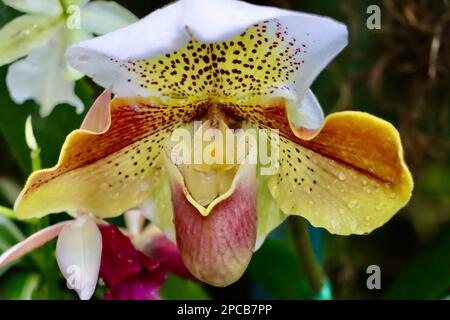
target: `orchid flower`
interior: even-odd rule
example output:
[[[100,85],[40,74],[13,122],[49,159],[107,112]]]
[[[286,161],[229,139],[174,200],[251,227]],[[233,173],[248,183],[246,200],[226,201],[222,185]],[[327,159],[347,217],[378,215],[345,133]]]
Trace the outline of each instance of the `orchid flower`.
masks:
[[[143,211],[134,209],[125,213],[125,220],[127,228],[127,235],[131,240],[135,248],[150,258],[163,264],[168,271],[180,277],[195,281],[196,279],[187,269],[182,260],[180,253],[176,244],[172,241],[155,225],[151,223],[144,227],[146,219]]]
[[[62,273],[67,280],[68,288],[76,290],[81,300],[89,300],[94,293],[96,288],[100,266],[102,247],[102,240],[100,232],[94,219],[91,216],[83,215],[74,220],[65,221],[48,227],[41,230],[19,243],[9,249],[0,256],[0,269],[50,241],[58,237],[56,252],[58,265]]]
[[[318,101],[308,88],[319,73],[347,44],[346,26],[329,18],[230,0],[181,0],[156,11],[134,24],[106,35],[74,45],[68,50],[68,58],[73,67],[93,78],[97,83],[112,90],[116,97],[107,105],[92,110],[88,122],[95,123],[95,130],[76,130],[68,136],[56,166],[31,175],[15,206],[16,214],[24,219],[69,210],[92,213],[103,218],[117,216],[140,205],[158,226],[178,245],[185,265],[196,278],[216,286],[226,286],[238,280],[244,272],[252,256],[267,235],[289,215],[302,215],[313,225],[338,235],[366,234],[386,223],[410,198],[413,186],[412,178],[404,162],[399,134],[390,123],[366,113],[349,111],[331,114],[325,119]],[[271,129],[279,133],[278,166],[272,175],[262,175],[259,164],[249,161],[220,165],[203,162],[190,165],[173,160],[173,135],[178,128],[184,128],[195,135],[203,128],[215,128],[219,130],[242,128]],[[246,159],[254,156],[258,149],[250,142],[237,145]],[[197,119],[203,121],[199,128],[193,124]]]
[[[159,288],[166,280],[169,272],[188,279],[194,279],[184,265],[176,245],[171,242],[155,227],[150,225],[142,233],[146,238],[140,240],[141,249],[136,249],[128,237],[112,224],[98,223],[90,216],[84,215],[75,220],[62,222],[46,228],[38,232],[11,248],[0,256],[0,269],[33,250],[58,237],[56,252],[58,264],[67,281],[69,287],[76,290],[82,300],[90,299],[95,291],[99,276],[110,290],[105,295],[106,300],[152,300],[159,299]]]
[[[81,0],[2,0],[5,4],[26,14],[14,19],[0,30],[0,66],[10,63],[25,56],[26,58],[16,62],[9,67],[6,80],[8,89],[13,100],[17,103],[22,103],[29,99],[33,99],[41,106],[40,111],[42,116],[48,116],[57,104],[66,103],[75,106],[78,112],[82,112],[84,108],[82,101],[77,97],[74,91],[75,81],[84,76],[69,66],[64,56],[66,49],[73,43],[92,38],[94,34],[101,35],[135,22],[137,18],[128,10],[113,2]]]
[[[143,230],[145,219],[140,210],[129,210],[125,215],[127,228],[127,232],[134,241],[134,245],[118,228],[90,215],[82,214],[75,214],[75,219],[55,224],[37,232],[8,250],[0,256],[0,269],[57,237],[56,256],[59,268],[66,279],[69,288],[76,290],[80,298],[84,300],[90,299],[95,291],[100,275],[110,290],[106,294],[104,299],[159,299],[159,288],[167,278],[167,273],[171,272],[185,278],[194,279],[184,265],[176,245],[169,241],[155,226],[149,225]],[[81,126],[81,130],[95,131],[98,125],[103,125],[98,120],[98,111],[109,105],[110,101],[110,92],[106,91],[96,101]],[[34,136],[30,117],[26,123],[26,141],[31,150],[35,151],[40,149]]]
[[[171,272],[183,277],[192,279],[192,277],[183,264],[178,250],[175,244],[171,243],[154,225],[149,225],[141,234],[147,236],[142,240],[145,245],[141,250],[133,244],[129,237],[125,236],[115,225],[99,225],[102,234],[103,244],[102,261],[100,271],[100,276],[109,290],[105,295],[105,300],[153,300],[160,299],[159,292],[160,287],[167,279],[167,274]]]

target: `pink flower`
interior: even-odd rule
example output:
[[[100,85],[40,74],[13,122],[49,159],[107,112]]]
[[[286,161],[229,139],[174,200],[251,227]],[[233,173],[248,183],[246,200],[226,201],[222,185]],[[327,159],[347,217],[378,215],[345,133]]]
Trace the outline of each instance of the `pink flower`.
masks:
[[[20,258],[31,251],[40,247],[58,236],[58,247],[64,246],[65,250],[59,250],[58,262],[61,270],[66,277],[71,288],[75,289],[82,299],[89,299],[95,291],[98,275],[102,278],[109,290],[103,297],[107,300],[153,300],[160,299],[159,289],[165,282],[170,271],[182,277],[194,279],[184,265],[176,245],[159,233],[154,237],[147,240],[146,254],[136,249],[129,238],[114,225],[101,223],[96,225],[101,234],[101,262],[98,270],[97,263],[92,263],[92,259],[85,259],[81,272],[81,286],[76,286],[69,282],[74,273],[66,274],[64,266],[68,264],[64,261],[73,261],[73,257],[81,256],[73,253],[66,245],[60,244],[70,241],[75,248],[77,242],[84,242],[66,234],[81,223],[86,224],[82,218],[72,221],[66,221],[46,228],[32,235],[28,238],[14,246],[0,257],[0,268]],[[92,269],[96,269],[96,272],[88,272]],[[94,222],[90,218],[87,223]],[[67,256],[74,256],[69,260]],[[61,231],[65,230],[66,235]],[[84,282],[89,282],[86,286]]]
[[[109,290],[105,295],[105,299],[110,300],[153,300],[160,299],[158,291],[160,287],[167,279],[168,268],[164,263],[148,257],[141,252],[135,249],[130,239],[126,236],[114,225],[109,224],[99,226],[102,235],[103,247],[100,270],[100,277],[102,278]]]

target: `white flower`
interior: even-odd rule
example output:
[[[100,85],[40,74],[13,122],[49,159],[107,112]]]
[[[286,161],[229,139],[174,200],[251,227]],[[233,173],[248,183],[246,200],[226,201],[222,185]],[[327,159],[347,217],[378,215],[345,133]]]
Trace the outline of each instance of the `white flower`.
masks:
[[[131,12],[114,2],[81,0],[2,0],[5,4],[26,14],[14,19],[0,30],[0,66],[10,63],[22,57],[27,57],[12,64],[9,68],[7,76],[7,86],[13,100],[17,103],[22,103],[29,99],[33,99],[41,106],[40,112],[43,117],[50,114],[55,106],[61,103],[65,103],[75,106],[78,112],[82,112],[84,108],[82,101],[74,93],[74,81],[84,76],[69,66],[64,56],[67,48],[72,44],[92,38],[94,34],[101,35],[125,26],[138,20]]]
[[[11,247],[0,256],[0,269],[15,261],[34,250],[41,247],[50,241],[57,237],[56,256],[58,265],[67,282],[68,288],[76,290],[81,300],[89,300],[94,293],[97,285],[101,261],[102,247],[102,239],[100,231],[94,218],[88,215],[82,215],[73,220],[69,220],[58,223],[45,228],[33,234],[24,240]]]

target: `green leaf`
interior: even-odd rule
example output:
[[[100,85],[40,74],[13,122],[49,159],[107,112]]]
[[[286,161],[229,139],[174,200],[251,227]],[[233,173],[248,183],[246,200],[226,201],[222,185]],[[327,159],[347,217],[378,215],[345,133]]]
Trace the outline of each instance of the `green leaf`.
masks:
[[[184,279],[176,276],[170,273],[169,276],[165,284],[161,287],[160,292],[162,298],[168,300],[208,300],[211,298],[209,296],[201,285],[190,280]]]
[[[395,281],[386,293],[385,298],[390,299],[439,299],[446,295],[450,287],[450,225],[426,248],[423,249],[409,264]]]
[[[31,300],[35,291],[37,290],[41,281],[40,275],[36,273],[24,272],[15,272],[9,275],[6,281],[2,284],[0,288],[2,293],[0,298],[14,300]]]
[[[251,279],[259,284],[275,299],[307,299],[311,294],[305,279],[301,276],[298,260],[292,248],[280,241],[269,238],[265,242],[263,246],[254,255],[248,269],[248,273]]]
[[[0,216],[2,216],[13,219],[15,216],[15,215],[12,209],[5,207],[0,205]]]
[[[0,216],[0,254],[4,252],[17,243],[26,238],[16,225],[9,219],[5,217]],[[12,266],[10,265],[0,269],[0,277]]]
[[[25,237],[18,227],[9,219],[5,217],[0,217],[0,253],[6,250],[13,245],[25,239]]]

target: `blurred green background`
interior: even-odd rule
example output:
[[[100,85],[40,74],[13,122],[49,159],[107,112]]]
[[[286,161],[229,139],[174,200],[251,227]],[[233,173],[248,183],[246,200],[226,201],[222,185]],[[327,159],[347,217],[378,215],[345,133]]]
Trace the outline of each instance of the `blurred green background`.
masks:
[[[399,129],[403,142],[406,159],[415,179],[415,189],[411,202],[388,223],[370,235],[343,237],[331,235],[321,230],[311,230],[316,251],[329,279],[334,299],[444,299],[450,295],[450,150],[449,127],[450,85],[450,0],[408,0],[388,1],[344,0],[340,1],[318,0],[260,0],[252,3],[272,5],[329,16],[345,23],[350,31],[349,46],[319,75],[312,88],[327,113],[345,110],[357,110],[366,111],[392,122]],[[5,85],[6,66],[0,69],[0,205],[10,207],[31,169],[29,153],[24,136],[24,123],[28,115],[32,114],[35,134],[42,151],[43,167],[55,165],[65,135],[80,125],[83,115],[77,115],[72,107],[59,105],[48,118],[40,119],[37,106],[33,101],[18,106],[11,101]],[[245,275],[238,283],[223,289],[200,286],[172,276],[161,292],[164,298],[223,298],[228,299],[247,298],[304,299],[311,298],[307,283],[301,272],[287,226],[282,224],[255,255]],[[72,299],[76,296],[67,290],[53,258],[55,244],[51,243],[21,261],[7,270],[0,270],[0,299]],[[23,223],[0,217],[0,253],[39,228],[41,223]],[[141,18],[168,1],[148,1],[122,0],[118,2]],[[77,83],[77,93],[88,107],[101,89],[85,78]],[[373,264],[381,267],[381,290],[368,290],[366,286],[366,268]],[[381,30],[370,30],[366,27],[367,7],[375,3],[381,7]],[[0,27],[20,14],[0,2]],[[51,216],[52,222],[66,217]],[[101,297],[101,287],[97,297]]]

